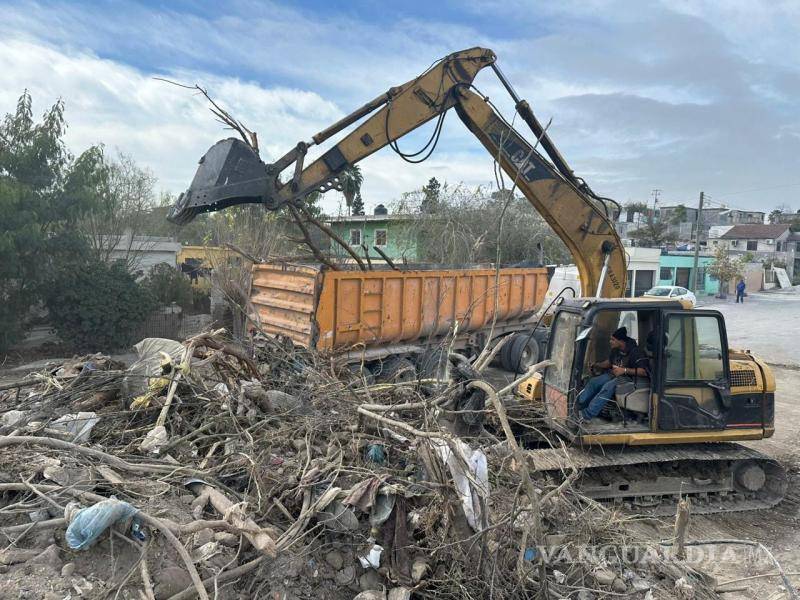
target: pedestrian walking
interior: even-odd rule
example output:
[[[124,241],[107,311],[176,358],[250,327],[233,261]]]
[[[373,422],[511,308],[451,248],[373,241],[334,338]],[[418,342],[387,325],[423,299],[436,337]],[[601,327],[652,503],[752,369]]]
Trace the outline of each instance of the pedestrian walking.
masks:
[[[740,279],[736,286],[736,303],[744,303],[744,294],[746,285],[743,279]]]

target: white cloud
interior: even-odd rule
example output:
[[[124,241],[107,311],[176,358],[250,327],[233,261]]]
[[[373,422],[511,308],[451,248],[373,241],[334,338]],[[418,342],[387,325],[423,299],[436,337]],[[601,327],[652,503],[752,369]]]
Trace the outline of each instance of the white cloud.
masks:
[[[134,3],[86,6],[56,0],[42,3],[17,2],[3,7],[5,41],[0,43],[0,111],[11,110],[23,86],[31,89],[40,108],[62,95],[67,103],[70,144],[77,149],[100,140],[151,167],[168,190],[179,191],[190,181],[197,159],[222,133],[198,97],[150,79],[154,73],[203,84],[258,133],[266,154],[275,157],[381,92],[412,77],[445,53],[479,44],[496,50],[503,68],[522,96],[528,99],[543,122],[554,117],[551,134],[571,165],[600,192],[624,199],[645,197],[654,186],[676,201],[691,201],[699,191],[750,189],[786,183],[800,168],[800,112],[794,99],[800,94],[800,72],[796,60],[796,33],[800,20],[798,3],[760,0],[648,2],[600,0],[532,6],[530,2],[471,2],[451,18],[442,10],[438,19],[407,16],[414,9],[391,8],[400,18],[371,23],[356,10],[304,9],[301,5],[234,0],[215,12],[192,8],[156,8]],[[492,182],[491,162],[453,114],[447,120],[438,151],[422,166],[407,165],[387,149],[363,162],[367,205],[384,202],[425,183],[430,176],[473,184]],[[797,190],[784,188],[762,194],[736,196],[737,204],[755,207],[793,201]],[[510,117],[513,108],[487,70],[476,82]],[[403,148],[415,148],[426,136],[422,132],[401,141]],[[487,35],[486,19],[508,26]]]
[[[155,172],[164,190],[179,192],[191,181],[199,158],[216,139],[230,135],[214,119],[201,95],[154,79],[153,75],[83,52],[67,52],[26,40],[0,40],[0,62],[10,67],[0,71],[0,108],[11,111],[24,87],[34,98],[36,112],[40,113],[60,96],[66,100],[68,128],[66,139],[69,147],[76,153],[98,142],[131,155],[139,164]],[[266,89],[254,83],[195,72],[157,74],[181,82],[201,81],[238,118],[257,131],[265,160],[273,160],[343,115],[333,103],[312,92],[283,88]],[[434,175],[442,179],[478,184],[489,182],[491,170],[469,153],[440,154],[423,167],[408,165],[386,149],[362,163],[366,181],[363,191],[368,207],[397,198],[402,192],[417,188]],[[332,211],[339,201],[334,192],[325,198],[325,207]],[[315,149],[310,157],[318,156],[323,149]]]

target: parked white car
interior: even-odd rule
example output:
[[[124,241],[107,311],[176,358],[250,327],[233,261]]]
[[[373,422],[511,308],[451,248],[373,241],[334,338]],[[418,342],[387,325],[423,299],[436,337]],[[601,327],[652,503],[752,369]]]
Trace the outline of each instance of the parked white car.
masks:
[[[697,302],[695,294],[684,287],[676,286],[655,286],[644,294],[645,297],[656,297],[683,300],[689,300],[694,307]]]

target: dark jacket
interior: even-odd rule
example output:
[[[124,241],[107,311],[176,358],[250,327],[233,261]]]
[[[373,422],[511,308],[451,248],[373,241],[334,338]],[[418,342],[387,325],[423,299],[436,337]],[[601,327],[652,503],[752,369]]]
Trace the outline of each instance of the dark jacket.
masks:
[[[625,343],[625,349],[612,349],[609,358],[610,363],[613,365],[631,369],[646,366],[644,359],[646,358],[634,339],[628,338]]]
[[[744,282],[745,281],[741,281],[737,283],[736,288],[737,293],[742,294],[744,291],[746,286]]]

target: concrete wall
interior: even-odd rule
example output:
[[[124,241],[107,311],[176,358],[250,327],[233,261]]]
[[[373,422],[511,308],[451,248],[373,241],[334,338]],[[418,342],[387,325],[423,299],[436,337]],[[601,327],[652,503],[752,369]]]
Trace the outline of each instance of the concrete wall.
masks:
[[[693,264],[693,253],[685,254],[669,254],[660,256],[660,265],[658,277],[658,285],[682,285],[690,288]],[[698,259],[698,268],[703,270],[704,276],[698,280],[697,296],[714,295],[719,292],[719,281],[710,276],[707,271],[708,266],[713,262],[713,257],[700,255]]]
[[[657,282],[659,265],[660,249],[654,248],[632,247],[625,247],[628,263],[628,280],[626,288],[626,296],[631,297],[640,296],[654,286]]]

